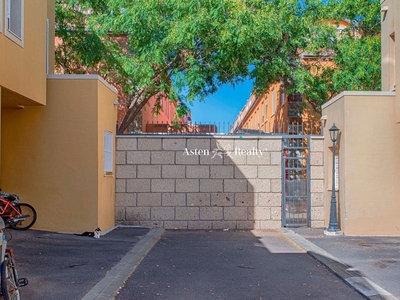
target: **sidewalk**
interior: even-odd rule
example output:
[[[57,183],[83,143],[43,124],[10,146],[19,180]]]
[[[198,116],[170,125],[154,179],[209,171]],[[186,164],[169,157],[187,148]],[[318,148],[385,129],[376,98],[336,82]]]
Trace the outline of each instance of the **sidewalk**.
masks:
[[[371,237],[365,236],[359,237],[337,236],[325,236],[322,229],[313,229],[305,228],[289,229],[281,228],[280,232],[311,255],[329,268],[337,275],[364,295],[371,299],[400,299],[400,287],[399,283],[400,275],[400,237]]]

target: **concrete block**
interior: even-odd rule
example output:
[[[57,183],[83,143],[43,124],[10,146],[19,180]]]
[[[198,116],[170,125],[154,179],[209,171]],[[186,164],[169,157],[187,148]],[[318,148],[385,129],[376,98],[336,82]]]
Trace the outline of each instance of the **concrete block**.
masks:
[[[186,206],[186,194],[184,193],[163,193],[162,196],[162,206]]]
[[[140,226],[152,228],[163,228],[164,226],[164,221],[157,221],[153,220],[155,221],[140,221]]]
[[[147,138],[141,137],[143,138],[138,138],[138,150],[162,150],[162,142],[161,138]]]
[[[137,194],[135,193],[116,193],[116,206],[125,206],[123,207],[130,206],[137,206]]]
[[[229,156],[227,155],[223,156],[223,164],[226,165],[236,165],[234,166],[242,165],[246,165],[247,163],[247,157],[244,155],[233,155],[235,154],[231,152]]]
[[[175,160],[177,165],[198,165],[200,160],[200,157],[197,155],[188,155],[183,151],[177,151],[175,155]]]
[[[198,149],[209,150],[214,150],[212,149],[211,149],[211,145],[210,138],[188,138],[186,142],[186,147],[189,149]]]
[[[311,177],[309,178],[314,179],[324,179],[324,167],[322,166],[312,166],[310,167],[311,175],[310,173]]]
[[[186,194],[187,198],[187,206],[193,206],[197,207],[204,206],[210,206],[210,193],[188,193]]]
[[[125,221],[125,214],[126,210],[125,207],[121,207],[117,206],[115,212],[116,213],[115,217],[116,221]]]
[[[199,220],[199,207],[176,207],[175,210],[175,219],[178,220]]]
[[[224,192],[246,192],[247,190],[247,180],[245,179],[225,179],[224,182]]]
[[[223,207],[224,211],[223,216],[224,214],[224,220],[247,220],[247,207]]]
[[[237,221],[237,229],[240,230],[251,230],[255,228],[255,222],[253,221]]]
[[[175,152],[173,151],[151,151],[151,163],[152,165],[156,164],[165,165],[174,165],[175,163]]]
[[[246,150],[246,151],[254,149],[258,149],[258,138],[246,138],[242,139],[235,139],[234,142],[234,149],[237,151]]]
[[[311,180],[311,189],[310,187],[311,193],[323,193],[324,191],[324,180]]]
[[[176,179],[176,192],[186,192],[188,193],[199,192],[199,179]]]
[[[151,192],[160,192],[164,193],[171,192],[175,192],[175,180],[173,179],[151,179]]]
[[[322,166],[324,163],[324,157],[323,152],[311,152],[310,155],[310,165],[313,166]]]
[[[217,192],[215,193],[222,192],[223,190],[223,180],[221,179],[200,179],[200,192]]]
[[[122,178],[131,178],[129,179],[135,178],[137,177],[136,170],[137,166],[135,165],[116,165],[116,177],[117,179]]]
[[[137,198],[137,206],[143,206],[150,207],[157,206],[161,206],[161,193],[138,193]]]
[[[126,151],[116,151],[116,164],[118,165],[122,165],[126,164]]]
[[[280,179],[271,179],[271,192],[274,193],[281,193],[282,191],[282,180]]]
[[[240,165],[238,166],[234,166],[234,178],[241,179],[253,178],[257,178],[258,174],[257,176],[258,171],[257,166],[252,166]]]
[[[212,224],[212,229],[217,230],[221,230],[226,229],[231,230],[235,230],[237,229],[237,225],[236,221],[213,221]]]
[[[116,179],[116,192],[122,192],[122,193],[126,192],[126,179]]]
[[[323,207],[311,207],[311,220],[318,221],[324,221],[325,219],[325,208]]]
[[[311,139],[311,143],[310,148],[311,153],[314,152],[323,152],[324,150],[324,140],[322,139]]]
[[[325,205],[324,193],[311,193],[311,205],[312,207],[323,206]]]
[[[251,193],[235,193],[235,206],[242,206],[251,207],[256,206],[257,202],[257,197],[256,199],[257,194]]]
[[[225,179],[229,178],[233,178],[234,168],[233,166],[210,166],[210,178],[225,178]]]
[[[137,168],[137,177],[140,178],[161,178],[161,166],[159,165],[138,165]]]
[[[281,207],[282,203],[282,194],[280,193],[258,193],[258,206],[263,207]]]
[[[150,164],[150,152],[148,151],[127,151],[127,164],[135,164],[133,165],[142,164]]]
[[[266,165],[270,165],[271,163],[270,153],[268,152],[260,152],[263,154],[253,155],[247,155],[247,165],[253,165],[257,166]]]
[[[126,191],[129,192],[137,192],[135,193],[144,192],[150,192],[150,179],[127,179],[127,184]]]
[[[154,220],[174,220],[175,215],[175,211],[174,207],[152,207],[151,210],[151,219]]]
[[[269,220],[265,221],[260,221],[260,228],[258,228],[263,230],[267,229],[276,229],[281,228],[282,223],[281,222],[281,221],[272,220]]]
[[[186,166],[186,178],[210,178],[210,167],[208,166],[200,166],[196,165],[198,166]]]
[[[126,221],[149,221],[150,219],[150,208],[148,207],[127,207],[126,210]]]
[[[223,208],[221,207],[200,207],[200,219],[203,220],[223,220]]]
[[[234,206],[234,193],[211,193],[211,206]]]
[[[188,222],[186,221],[164,221],[164,227],[165,229],[176,230],[184,230],[188,229]]]
[[[281,166],[258,166],[258,178],[264,179],[262,178],[271,179],[278,179],[282,178],[282,170]]]
[[[210,221],[188,221],[188,229],[191,230],[208,230],[212,228],[212,222]]]
[[[226,151],[233,151],[234,147],[234,140],[232,139],[227,139],[223,138],[218,139],[211,139],[211,148],[212,150],[217,149],[222,149]]]
[[[273,220],[277,220],[281,221],[282,219],[282,208],[280,207],[271,207],[271,219]]]
[[[128,150],[137,150],[137,138],[129,138],[117,137],[116,150],[118,151],[123,150],[121,151]]]
[[[223,163],[223,158],[217,155],[215,157],[213,153],[210,153],[210,155],[203,155],[199,156],[200,160],[200,164],[203,165],[222,165]]]
[[[165,150],[171,150],[184,151],[186,147],[186,138],[182,137],[178,138],[164,138],[162,141],[162,149]]]
[[[185,166],[183,165],[162,165],[162,178],[185,178]]]
[[[260,138],[258,147],[263,151],[276,152],[280,152],[282,149],[282,139],[280,138],[272,138],[270,139],[261,139]]]
[[[311,220],[311,228],[325,228],[325,222],[323,221],[315,221]]]
[[[277,165],[281,166],[282,164],[282,152],[270,152],[270,164],[273,165]]]
[[[248,179],[248,192],[261,193],[267,193],[271,191],[271,183],[269,179]]]
[[[271,208],[269,207],[254,207],[254,210],[253,208],[249,209],[248,216],[249,219],[252,220],[263,220],[263,221],[272,219],[271,218]]]

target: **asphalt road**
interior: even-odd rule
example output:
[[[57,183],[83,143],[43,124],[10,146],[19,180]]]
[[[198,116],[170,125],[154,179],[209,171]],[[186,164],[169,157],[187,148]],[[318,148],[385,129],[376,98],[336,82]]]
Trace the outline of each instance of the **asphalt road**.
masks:
[[[297,248],[275,231],[254,234],[250,232],[209,232],[167,231],[127,281],[116,297],[117,300],[140,299],[169,299],[180,300],[197,299],[201,300],[212,299],[363,299],[363,297],[311,257]]]

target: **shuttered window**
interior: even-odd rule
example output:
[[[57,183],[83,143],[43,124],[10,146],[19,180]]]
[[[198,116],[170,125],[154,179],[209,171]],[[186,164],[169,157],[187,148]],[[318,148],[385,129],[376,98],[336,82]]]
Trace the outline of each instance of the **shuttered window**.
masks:
[[[104,172],[105,174],[114,172],[113,171],[113,135],[112,133],[108,131],[104,131]]]

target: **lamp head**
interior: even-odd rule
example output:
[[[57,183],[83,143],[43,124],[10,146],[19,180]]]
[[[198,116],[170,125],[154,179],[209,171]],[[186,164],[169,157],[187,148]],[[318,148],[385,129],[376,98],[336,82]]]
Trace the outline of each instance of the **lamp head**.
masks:
[[[331,137],[332,142],[336,142],[337,141],[339,129],[336,127],[335,122],[332,127],[329,129],[330,135],[330,139]]]

